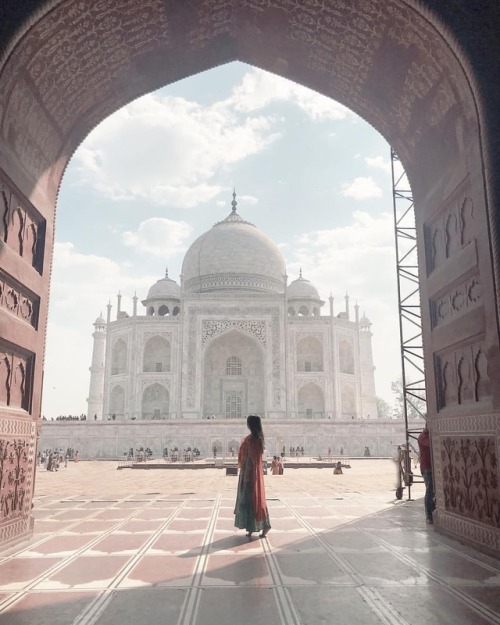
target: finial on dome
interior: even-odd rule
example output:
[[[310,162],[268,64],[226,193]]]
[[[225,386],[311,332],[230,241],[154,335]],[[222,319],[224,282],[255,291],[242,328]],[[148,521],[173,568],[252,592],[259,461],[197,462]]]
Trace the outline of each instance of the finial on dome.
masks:
[[[232,207],[232,213],[235,214],[236,212],[237,203],[236,200],[236,195],[235,188],[233,188],[233,196],[232,194],[233,199],[231,203]]]
[[[299,271],[299,279],[302,279],[302,268],[300,268]]]
[[[167,265],[165,272],[165,278],[168,278],[168,267]]]

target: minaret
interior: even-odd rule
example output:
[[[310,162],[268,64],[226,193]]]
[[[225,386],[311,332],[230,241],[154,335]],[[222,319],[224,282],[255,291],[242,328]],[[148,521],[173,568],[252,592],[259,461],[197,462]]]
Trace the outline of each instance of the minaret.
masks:
[[[329,297],[330,311],[330,317],[333,317],[334,315],[334,298],[331,292]]]
[[[373,361],[371,323],[364,313],[359,322],[358,329],[360,356],[361,390],[361,414],[363,418],[372,419],[377,418],[376,394],[374,374],[375,369]]]
[[[97,415],[97,420],[102,420],[104,380],[106,341],[106,322],[101,314],[94,323],[95,330],[92,336],[94,340],[92,358],[92,363],[90,367],[90,376],[89,395],[87,399],[88,406],[87,415],[87,420],[95,420],[95,415]]]
[[[349,321],[350,318],[350,314],[349,301],[349,297],[348,293],[346,293],[345,298],[345,310],[346,316]]]
[[[133,302],[133,316],[136,317],[137,315],[137,304],[138,298],[136,294],[137,293],[134,293]]]
[[[120,319],[121,313],[121,302],[122,296],[120,291],[117,296],[117,320]]]

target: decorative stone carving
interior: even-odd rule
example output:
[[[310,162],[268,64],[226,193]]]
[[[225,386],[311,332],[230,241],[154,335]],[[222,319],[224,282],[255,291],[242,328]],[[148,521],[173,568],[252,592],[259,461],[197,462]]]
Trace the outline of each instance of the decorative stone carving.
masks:
[[[433,328],[437,327],[459,317],[472,310],[480,307],[483,303],[483,294],[481,284],[478,275],[474,275],[456,286],[449,292],[430,302],[431,312],[431,319]]]
[[[202,345],[204,345],[210,340],[232,328],[236,328],[254,337],[266,348],[267,347],[266,322],[261,320],[202,320]]]
[[[2,405],[28,410],[30,397],[30,392],[32,379],[32,356],[25,356],[4,348],[0,353],[0,405]]]
[[[496,527],[500,527],[500,502],[497,495],[498,486],[496,445],[494,438],[482,437],[450,437],[440,439],[440,452],[444,499],[444,506],[446,510]]]
[[[231,289],[240,288],[259,289],[266,292],[270,291],[280,293],[283,291],[283,283],[277,280],[273,280],[272,278],[259,275],[243,274],[213,274],[215,275],[197,277],[186,281],[183,286],[185,293],[209,291],[212,289],[220,289],[224,288]]]
[[[145,389],[145,388],[154,384],[159,384],[165,388],[170,392],[170,379],[165,378],[165,373],[158,373],[157,377],[149,376],[146,378],[142,378],[140,383],[141,391]]]
[[[326,381],[325,376],[311,375],[304,377],[301,375],[296,377],[296,386],[298,391],[305,385],[311,383],[315,384],[325,390],[326,386]]]
[[[12,285],[8,277],[3,276],[0,272],[0,307],[7,310],[29,324],[36,329],[38,324],[39,298],[28,294],[20,288]]]
[[[489,400],[492,394],[491,383],[488,372],[488,366],[487,357],[482,343],[478,342],[464,347],[455,349],[436,356],[436,373],[438,377],[438,400],[437,404],[439,409],[456,405]]]
[[[20,200],[20,194],[13,190],[13,185],[2,176],[0,180],[0,222],[1,236],[4,242],[28,263],[40,272],[42,272],[45,223],[43,219],[37,214],[33,206],[26,200]],[[10,285],[14,297],[20,298],[19,288]],[[24,292],[24,298],[30,299]],[[3,276],[3,280],[9,279]]]
[[[427,246],[430,252],[429,267],[430,272],[442,265],[445,261],[474,240],[476,236],[474,218],[474,209],[472,200],[468,193],[469,182],[466,178],[443,204],[439,214],[433,218],[426,231]]]
[[[157,336],[164,338],[171,342],[172,342],[173,334],[172,332],[161,332],[147,331],[143,333],[144,341],[148,340],[150,338]]]

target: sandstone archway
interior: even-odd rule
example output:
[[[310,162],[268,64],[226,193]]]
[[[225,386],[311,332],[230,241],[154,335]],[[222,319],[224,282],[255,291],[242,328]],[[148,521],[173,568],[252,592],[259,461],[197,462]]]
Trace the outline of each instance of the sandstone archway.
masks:
[[[459,0],[436,7],[430,1],[378,0],[283,2],[279,0],[247,0],[168,2],[162,0],[86,3],[69,0],[4,1],[0,33],[0,169],[2,293],[13,292],[34,312],[24,319],[22,311],[0,302],[1,345],[6,361],[21,362],[28,396],[21,406],[1,405],[0,434],[8,446],[14,444],[13,432],[31,448],[23,468],[31,476],[41,398],[42,368],[56,197],[64,167],[77,145],[99,121],[128,101],[155,88],[225,62],[239,59],[313,88],[345,104],[376,127],[391,144],[406,167],[415,199],[422,279],[421,286],[429,399],[429,420],[433,436],[439,527],[484,546],[498,545],[497,509],[455,510],[445,495],[450,488],[477,489],[466,497],[499,501],[497,445],[499,422],[500,374],[497,297],[498,270],[498,215],[500,142],[497,118],[500,103],[498,30],[500,19],[494,2],[484,4],[481,14],[475,13],[474,3]],[[490,480],[472,480],[473,486],[450,484],[447,450],[459,447],[464,440],[472,448],[489,450],[483,461]],[[0,542],[4,544],[30,535],[31,496],[24,497],[23,507],[0,521]],[[471,377],[484,371],[483,380],[470,379],[466,405],[458,402],[459,388],[449,388],[468,371]],[[8,479],[0,485],[1,495],[8,495]],[[492,388],[478,399],[477,389]],[[14,389],[6,388],[4,395],[10,398]],[[482,366],[475,366],[480,352]]]

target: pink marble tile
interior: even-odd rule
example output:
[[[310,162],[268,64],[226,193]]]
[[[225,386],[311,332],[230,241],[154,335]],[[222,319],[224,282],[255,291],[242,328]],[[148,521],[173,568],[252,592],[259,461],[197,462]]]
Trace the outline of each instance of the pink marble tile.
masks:
[[[90,519],[72,527],[70,531],[74,533],[100,533],[105,532],[114,527],[117,523],[117,521],[107,520],[96,520]]]
[[[141,548],[150,537],[148,534],[112,534],[93,545],[90,550],[93,553],[117,553],[125,551],[128,552],[134,552]]]
[[[134,517],[135,519],[150,520],[166,520],[170,515],[172,511],[160,508],[161,509],[150,508],[146,508],[148,509],[142,511]]]
[[[36,588],[38,590],[42,589],[75,588],[104,588],[108,586],[128,560],[129,558],[125,556],[81,556],[74,560],[69,564],[55,573],[39,584]]]
[[[188,519],[204,519],[208,520],[211,516],[212,512],[212,508],[190,508],[184,507],[179,513],[177,518]]]
[[[208,526],[208,520],[179,519],[174,519],[168,526],[168,530],[177,530],[185,532],[193,531],[206,530]]]
[[[69,520],[77,520],[84,519],[90,515],[94,513],[91,511],[83,509],[71,509],[73,510],[68,510],[57,515],[56,519]]]
[[[0,564],[0,582],[3,590],[22,588],[42,575],[53,566],[60,562],[62,558],[51,558],[47,557],[37,558],[30,557],[26,558],[18,557]]]
[[[136,566],[129,573],[126,579],[119,584],[119,587],[154,586],[187,586],[191,585],[193,574],[197,559],[193,558],[176,556],[156,556],[143,556]]]
[[[131,520],[119,527],[119,532],[135,533],[140,532],[147,533],[151,533],[155,531],[161,527],[163,521],[159,520]]]
[[[168,534],[164,533],[150,546],[149,550],[152,551],[157,550],[171,553],[191,551],[194,550],[199,553],[204,540],[204,533],[174,534]]]
[[[131,512],[125,509],[117,509],[109,508],[96,515],[94,518],[104,519],[108,520],[113,519],[119,520],[124,519],[130,516]]]
[[[253,586],[270,585],[272,581],[265,559],[265,555],[249,554],[223,554],[219,555],[209,555],[206,569],[203,575],[202,585],[227,585],[231,586],[240,585],[249,585]]]
[[[0,615],[0,623],[7,625],[42,625],[46,624],[55,625],[67,625],[73,622],[95,597],[97,593],[87,592],[30,592]]]
[[[93,537],[88,535],[69,535],[61,534],[39,544],[32,545],[24,554],[37,554],[56,555],[64,553],[72,553],[80,549],[93,539]]]

